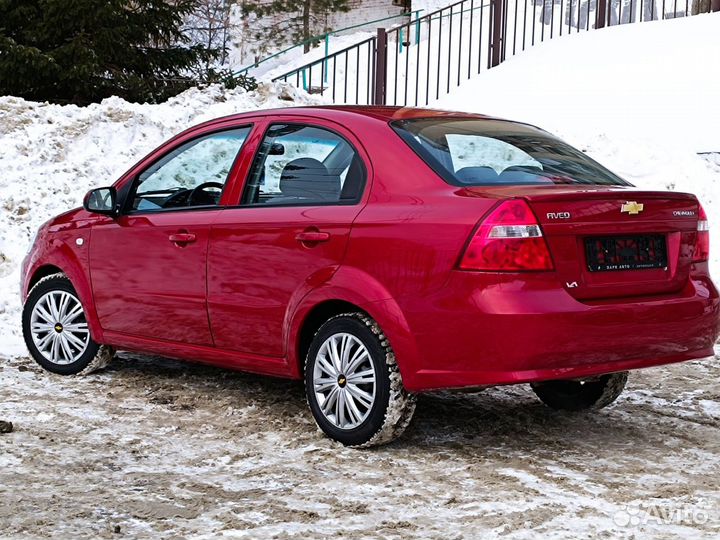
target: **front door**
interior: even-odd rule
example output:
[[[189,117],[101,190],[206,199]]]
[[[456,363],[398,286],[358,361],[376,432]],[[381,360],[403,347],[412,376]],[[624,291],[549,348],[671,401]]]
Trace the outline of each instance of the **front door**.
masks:
[[[225,182],[250,128],[238,128],[202,136],[179,145],[137,175],[121,215],[93,227],[90,245],[90,263],[93,292],[100,323],[104,331],[148,338],[202,345],[212,345],[206,305],[206,259],[211,225],[221,212],[218,205]]]
[[[223,210],[211,228],[208,258],[208,306],[215,345],[222,348],[278,358],[286,355],[283,329],[287,326],[290,307],[308,292],[330,278],[343,259],[352,223],[360,210],[367,169],[363,159],[348,140],[333,130],[309,124],[286,123],[270,125],[256,155],[245,186],[240,206]]]

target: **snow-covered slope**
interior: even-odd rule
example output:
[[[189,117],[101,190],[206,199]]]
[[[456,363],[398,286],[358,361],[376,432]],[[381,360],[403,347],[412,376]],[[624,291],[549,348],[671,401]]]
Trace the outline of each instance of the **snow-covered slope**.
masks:
[[[160,105],[132,104],[118,98],[112,98],[88,107],[62,106],[30,102],[15,97],[0,97],[0,351],[4,356],[24,353],[20,332],[19,266],[38,227],[52,216],[80,205],[84,194],[90,188],[111,184],[135,162],[168,138],[190,126],[212,118],[252,109],[278,107],[316,103],[318,99],[285,85],[261,85],[256,91],[248,93],[241,90],[225,91],[216,86],[202,90],[192,89]]]
[[[625,25],[558,38],[535,47],[480,75],[434,105],[440,108],[466,110],[535,124],[564,138],[639,187],[685,191],[697,194],[710,217],[712,271],[720,272],[720,74],[716,55],[720,48],[720,13],[667,21]]]

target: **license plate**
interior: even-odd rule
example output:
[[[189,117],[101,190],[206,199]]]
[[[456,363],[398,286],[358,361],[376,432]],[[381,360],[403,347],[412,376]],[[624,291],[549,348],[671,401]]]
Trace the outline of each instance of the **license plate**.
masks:
[[[598,237],[585,238],[585,248],[588,270],[593,271],[612,271],[663,268],[667,267],[667,253],[665,237],[661,235],[640,235],[636,236]]]

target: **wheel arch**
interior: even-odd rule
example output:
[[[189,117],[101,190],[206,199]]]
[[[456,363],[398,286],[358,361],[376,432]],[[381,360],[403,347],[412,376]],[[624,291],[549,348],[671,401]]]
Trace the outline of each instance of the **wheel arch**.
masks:
[[[412,387],[418,359],[418,353],[415,340],[400,307],[381,284],[360,270],[341,267],[330,281],[308,293],[295,309],[289,326],[287,358],[290,375],[295,378],[302,378],[305,358],[313,337],[322,324],[333,316],[348,312],[361,312],[376,321],[388,339],[395,353],[398,365],[406,387]]]
[[[300,326],[299,332],[297,337],[295,349],[297,357],[297,364],[298,373],[302,373],[304,360],[310,347],[313,337],[323,324],[331,318],[344,313],[355,312],[360,312],[366,315],[370,315],[365,310],[350,302],[338,299],[329,299],[316,304],[305,316]]]
[[[98,343],[104,343],[102,330],[95,307],[89,275],[80,260],[67,244],[59,242],[52,251],[46,251],[43,258],[37,262],[28,272],[28,278],[23,289],[23,303],[30,291],[41,279],[56,273],[62,273],[69,279],[83,306],[92,339]]]
[[[33,287],[42,279],[49,276],[57,273],[61,273],[66,274],[63,270],[57,266],[50,264],[43,264],[35,269],[28,281],[27,285],[26,290],[23,291],[25,297]]]

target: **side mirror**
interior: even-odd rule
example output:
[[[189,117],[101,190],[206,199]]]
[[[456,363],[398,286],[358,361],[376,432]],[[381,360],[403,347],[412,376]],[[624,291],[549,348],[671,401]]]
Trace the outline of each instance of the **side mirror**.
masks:
[[[84,199],[83,206],[89,212],[106,215],[113,216],[117,214],[116,203],[117,194],[114,187],[107,187],[105,188],[97,188],[92,190],[87,193]]]

